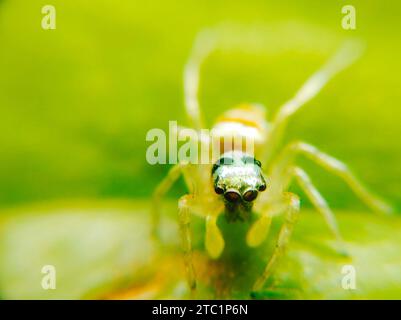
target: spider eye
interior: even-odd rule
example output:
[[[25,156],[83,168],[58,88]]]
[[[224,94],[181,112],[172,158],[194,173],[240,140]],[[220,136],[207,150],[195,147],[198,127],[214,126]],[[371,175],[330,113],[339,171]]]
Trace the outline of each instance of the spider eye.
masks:
[[[243,162],[246,164],[254,164],[260,167],[261,167],[261,162],[253,157],[249,156],[245,156],[244,158],[243,156]]]
[[[262,191],[266,190],[266,184],[261,184],[263,185],[260,185],[258,189],[260,190],[258,191]]]
[[[224,196],[227,201],[233,203],[238,202],[240,199],[240,194],[234,191],[229,191],[225,193]]]
[[[223,188],[216,186],[215,189],[214,189],[217,194],[223,194],[224,192]]]
[[[257,191],[252,189],[253,190],[249,190],[244,193],[243,198],[245,201],[250,202],[256,199],[256,198],[258,194],[258,192]]]
[[[228,157],[223,157],[219,159],[217,163],[220,165],[231,165],[235,162],[234,161],[232,158]]]

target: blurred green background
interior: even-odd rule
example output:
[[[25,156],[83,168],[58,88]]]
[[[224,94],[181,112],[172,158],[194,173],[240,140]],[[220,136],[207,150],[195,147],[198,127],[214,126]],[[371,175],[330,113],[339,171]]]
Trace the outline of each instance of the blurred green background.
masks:
[[[339,46],[344,38],[357,37],[366,43],[366,51],[360,60],[338,76],[312,101],[292,119],[285,140],[302,139],[345,161],[368,186],[397,207],[401,206],[401,132],[400,119],[401,83],[400,4],[381,1],[351,1],[356,8],[357,30],[348,31],[341,28],[341,8],[349,1],[220,1],[216,0],[194,1],[50,0],[1,0],[0,5],[0,200],[4,219],[11,217],[10,208],[52,201],[119,199],[147,199],[156,185],[168,170],[168,166],[151,166],[146,163],[146,132],[153,127],[167,129],[169,119],[186,124],[183,103],[182,71],[196,34],[204,28],[226,23],[234,25],[239,30],[250,30],[256,37],[257,51],[245,44],[242,50],[222,51],[212,55],[202,70],[200,101],[210,125],[219,113],[241,102],[259,102],[265,104],[271,113],[294,94],[300,86]],[[312,166],[305,164],[314,181],[332,206],[337,209],[362,209],[362,205],[341,181]],[[41,7],[47,4],[55,5],[57,12],[57,30],[41,29]],[[182,183],[170,194],[173,199],[186,191]],[[236,42],[242,42],[240,31]]]
[[[399,184],[401,177],[401,137],[400,78],[401,73],[398,5],[375,1],[353,1],[357,14],[357,29],[349,32],[341,28],[341,8],[345,1],[206,1],[153,1],[149,3],[137,1],[52,1],[57,11],[57,30],[41,30],[41,8],[47,1],[4,1],[0,1],[0,104],[1,108],[0,127],[0,205],[6,207],[22,203],[64,198],[147,197],[168,168],[148,165],[145,160],[146,132],[153,127],[167,128],[169,120],[178,120],[182,125],[187,120],[183,112],[182,71],[196,33],[202,29],[227,21],[247,27],[270,26],[276,43],[294,47],[281,54],[266,40],[266,54],[236,53],[214,55],[205,66],[201,86],[201,103],[210,122],[222,111],[244,101],[262,102],[272,111],[293,95],[306,78],[323,63],[337,47],[343,37],[356,36],[366,41],[367,51],[357,63],[334,79],[323,92],[296,116],[290,124],[288,137],[303,139],[344,160],[372,189],[399,204],[401,200]],[[345,207],[355,204],[355,199],[341,183],[320,174],[313,177],[334,206]],[[285,35],[279,34],[273,26],[287,22],[293,25]]]

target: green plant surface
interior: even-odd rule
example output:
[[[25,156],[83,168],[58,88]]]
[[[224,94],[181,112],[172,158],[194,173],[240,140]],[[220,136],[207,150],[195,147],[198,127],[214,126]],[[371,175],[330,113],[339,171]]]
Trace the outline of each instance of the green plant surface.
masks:
[[[242,1],[140,1],[52,0],[57,12],[57,30],[44,31],[40,26],[43,0],[0,1],[0,112],[0,206],[6,208],[14,205],[53,199],[136,197],[146,198],[166,173],[169,166],[151,166],[146,161],[146,132],[153,128],[168,129],[168,120],[177,120],[180,125],[187,125],[184,112],[182,73],[195,37],[201,30],[226,23],[236,26],[236,42],[248,41],[241,33],[251,30],[259,51],[244,44],[240,50],[218,52],[209,58],[202,71],[200,99],[209,126],[221,112],[243,102],[265,103],[270,115],[296,92],[302,83],[327,60],[346,39],[357,38],[366,44],[365,54],[354,65],[340,74],[291,121],[286,138],[306,140],[344,161],[374,190],[397,204],[401,204],[401,156],[399,120],[401,116],[400,63],[399,19],[401,3],[393,2],[353,0],[357,15],[357,30],[349,31],[341,29],[342,1],[288,0],[279,2],[262,0]],[[361,209],[343,184],[311,169],[312,176],[331,204],[337,208],[356,210]],[[175,192],[174,197],[185,192],[182,184]]]
[[[114,202],[93,202],[62,204],[58,203],[47,207],[22,208],[4,213],[1,222],[0,279],[1,297],[9,299],[62,299],[97,298],[116,299],[159,298],[188,298],[175,219],[175,204],[170,202],[164,207],[167,214],[162,224],[162,242],[154,242],[149,235],[149,203],[134,201]],[[274,275],[268,282],[264,290],[251,294],[254,299],[398,299],[401,291],[401,258],[399,254],[401,241],[401,218],[380,216],[367,212],[336,211],[350,258],[337,253],[336,245],[321,217],[315,211],[303,210],[288,251],[279,264]],[[260,273],[270,254],[280,222],[280,218],[274,223],[266,244],[257,249],[249,249],[245,244],[244,233],[249,226],[245,223],[227,224],[224,220],[218,221],[226,240],[226,248],[219,260],[210,260],[205,253],[203,246],[204,222],[198,218],[193,220],[194,250],[194,260],[198,275],[198,289],[194,298],[250,299],[252,283]],[[40,286],[43,275],[40,271],[44,265],[55,265],[57,272],[57,286],[55,290],[45,290]],[[352,264],[356,271],[356,290],[344,290],[341,285],[343,276],[342,266]]]
[[[188,125],[184,111],[182,73],[196,35],[203,29],[224,25],[232,27],[231,38],[238,46],[233,50],[219,50],[203,65],[199,98],[208,126],[224,111],[242,102],[256,102],[266,105],[270,117],[346,40],[356,38],[366,45],[365,52],[357,62],[334,78],[321,92],[291,119],[284,141],[303,140],[344,161],[369,188],[395,206],[395,218],[369,214],[343,182],[305,160],[300,162],[338,216],[351,258],[341,256],[323,221],[296,187],[290,190],[300,194],[303,211],[288,253],[264,291],[253,293],[253,298],[332,298],[336,299],[401,298],[400,227],[401,191],[401,107],[401,81],[400,3],[374,0],[353,0],[357,16],[357,30],[341,29],[343,1],[287,0],[211,1],[141,1],[51,0],[57,11],[57,29],[45,31],[41,27],[41,7],[48,3],[41,0],[0,0],[0,298],[111,298],[188,298],[177,234],[175,201],[187,191],[181,181],[166,198],[167,217],[163,226],[164,238],[157,244],[149,236],[149,204],[152,191],[170,169],[169,165],[150,165],[146,160],[146,133],[153,128],[167,129],[169,120]],[[197,297],[249,298],[252,285],[271,253],[281,221],[274,222],[267,244],[257,249],[247,249],[243,240],[248,225],[226,225],[224,220],[218,221],[227,240],[223,257],[211,262],[203,248],[204,223],[196,218],[193,224],[195,261],[199,278]],[[42,290],[42,266],[51,264],[57,268],[57,290]],[[341,269],[346,264],[353,264],[357,271],[357,290],[343,290]]]

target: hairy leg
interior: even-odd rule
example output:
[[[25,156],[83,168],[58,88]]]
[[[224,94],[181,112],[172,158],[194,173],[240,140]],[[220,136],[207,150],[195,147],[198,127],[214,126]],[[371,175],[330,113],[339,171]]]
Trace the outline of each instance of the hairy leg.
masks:
[[[215,36],[211,31],[206,30],[198,34],[193,47],[192,52],[184,70],[184,90],[186,111],[192,126],[196,129],[199,130],[203,128],[203,121],[200,109],[198,97],[200,74],[200,70],[202,65],[205,60],[215,48],[216,45]]]
[[[159,225],[160,221],[160,203],[163,196],[170,190],[172,186],[178,179],[182,173],[183,164],[175,164],[169,171],[167,175],[159,184],[156,188],[153,194],[152,205],[152,235],[156,238],[158,238]]]
[[[192,291],[196,288],[196,276],[193,264],[192,257],[192,239],[190,229],[190,220],[191,208],[193,200],[193,195],[185,195],[179,199],[178,205],[179,227],[182,247],[184,254],[184,261],[187,280],[189,286]]]
[[[296,142],[290,144],[284,149],[279,157],[274,170],[283,172],[290,167],[291,167],[294,162],[297,155],[302,154],[328,171],[340,177],[366,205],[374,211],[379,212],[391,213],[393,208],[367,190],[367,189],[352,173],[346,165],[342,162],[320,151],[315,147],[309,144],[302,142]]]
[[[270,161],[282,136],[288,121],[293,114],[309,101],[315,97],[327,83],[330,80],[338,73],[353,63],[361,54],[361,45],[356,42],[348,42],[324,65],[306,81],[294,96],[294,97],[281,106],[273,119],[271,129],[264,150],[265,153],[263,159],[266,163]]]
[[[285,199],[287,207],[287,210],[284,223],[281,228],[278,237],[277,243],[274,251],[261,276],[258,278],[253,287],[253,291],[261,290],[266,281],[272,273],[278,261],[285,251],[289,242],[294,226],[298,218],[299,214],[299,208],[300,206],[299,199],[296,195],[289,193],[285,193]]]
[[[306,172],[300,168],[294,167],[289,173],[294,177],[301,188],[305,193],[316,209],[323,217],[330,230],[335,237],[338,243],[342,254],[347,255],[341,234],[340,233],[337,221],[334,214],[328,205],[326,201],[319,192],[313,184]]]
[[[197,214],[206,218],[206,225],[205,246],[210,257],[215,259],[220,256],[224,248],[224,239],[217,225],[217,219],[223,208],[223,204],[218,201],[214,198],[202,195],[191,194],[181,197],[179,201],[179,219],[180,231],[184,253],[184,258],[188,281],[190,288],[193,289],[196,287],[196,279],[192,259],[192,253],[190,229],[190,214]]]

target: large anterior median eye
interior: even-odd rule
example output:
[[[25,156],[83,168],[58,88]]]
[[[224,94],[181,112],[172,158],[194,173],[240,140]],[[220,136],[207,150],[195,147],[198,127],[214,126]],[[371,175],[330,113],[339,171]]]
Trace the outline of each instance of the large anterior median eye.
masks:
[[[228,157],[222,157],[224,158],[220,158],[217,163],[219,164],[217,165],[229,165],[233,164],[234,160],[232,158]]]
[[[256,198],[258,194],[257,190],[252,190],[254,189],[250,190],[249,190],[244,193],[243,198],[246,201],[250,202],[256,199]]]
[[[216,186],[215,189],[214,189],[217,194],[223,194],[224,193],[224,189],[220,187]]]
[[[234,191],[227,191],[224,195],[225,199],[229,202],[234,203],[239,201],[241,196],[240,195],[240,194]]]
[[[259,186],[259,191],[263,191],[266,190],[266,183],[263,183],[263,184]]]

